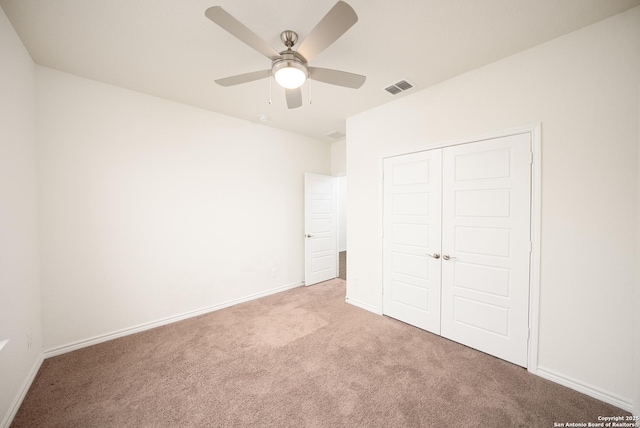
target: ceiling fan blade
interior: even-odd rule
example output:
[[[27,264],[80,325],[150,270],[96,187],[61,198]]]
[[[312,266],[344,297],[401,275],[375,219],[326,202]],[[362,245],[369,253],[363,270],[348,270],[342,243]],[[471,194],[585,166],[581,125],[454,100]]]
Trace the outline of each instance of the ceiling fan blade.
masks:
[[[308,61],[320,53],[333,43],[359,20],[353,8],[343,1],[339,1],[312,30],[296,51]]]
[[[219,6],[209,7],[205,12],[206,16],[215,23],[243,42],[268,58],[272,60],[276,59],[280,57],[279,53],[265,41],[232,16]]]
[[[302,92],[300,88],[294,89],[286,89],[286,97],[287,105],[289,109],[297,108],[302,106]]]
[[[242,74],[219,79],[215,80],[216,84],[226,87],[249,82],[272,76],[270,68],[269,70],[263,70]]]
[[[332,69],[313,67],[309,67],[309,78],[326,83],[344,87],[357,89],[361,87],[366,80],[366,76],[356,74]]]

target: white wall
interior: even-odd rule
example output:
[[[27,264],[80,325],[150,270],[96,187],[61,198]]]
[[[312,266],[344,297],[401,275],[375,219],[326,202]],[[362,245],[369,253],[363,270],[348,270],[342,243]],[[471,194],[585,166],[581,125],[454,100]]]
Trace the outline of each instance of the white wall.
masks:
[[[36,197],[35,66],[4,13],[0,8],[0,96],[0,341],[10,340],[0,352],[0,427],[6,425],[14,412],[24,389],[41,361],[42,346],[41,341],[40,300],[38,273],[38,255]],[[30,349],[27,337],[30,333],[31,339]]]
[[[347,192],[346,169],[346,140],[342,139],[331,144],[331,171],[333,176],[337,176],[338,200],[338,247],[339,251],[345,251],[347,247],[346,227],[347,209],[346,192]]]
[[[635,324],[634,339],[635,347],[633,364],[635,369],[634,376],[635,386],[634,407],[633,414],[640,417],[640,310],[636,309],[640,307],[640,172],[638,174],[638,211],[636,253],[637,254],[636,265],[635,304]],[[640,86],[639,88],[638,129],[638,171],[640,171]],[[640,420],[636,425],[640,428]]]
[[[339,176],[337,179],[337,186],[338,224],[338,250],[341,252],[347,250],[347,176]]]
[[[346,175],[346,141],[345,139],[332,143],[331,144],[331,174],[334,176],[342,176]]]
[[[299,285],[303,278],[303,173],[330,174],[330,148],[327,143],[62,73],[48,68],[37,67],[39,171],[44,342],[45,351],[134,327],[284,287]]]
[[[555,374],[630,408],[634,390],[632,374],[633,331],[633,291],[635,278],[638,184],[638,86],[640,82],[640,7],[555,40],[348,119],[347,124],[347,168],[349,172],[348,208],[349,278],[347,293],[350,301],[375,310],[381,310],[382,271],[381,230],[381,160],[385,154],[414,150],[432,143],[471,137],[542,122],[542,223],[539,370]]]

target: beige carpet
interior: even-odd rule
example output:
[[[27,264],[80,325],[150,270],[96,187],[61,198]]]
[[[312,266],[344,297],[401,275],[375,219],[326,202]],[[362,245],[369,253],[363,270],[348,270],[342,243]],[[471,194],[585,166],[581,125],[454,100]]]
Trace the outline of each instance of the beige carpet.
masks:
[[[596,422],[599,415],[626,415],[626,412],[533,375],[516,366],[410,326],[345,304],[345,283],[338,279],[306,288],[299,288],[213,313],[69,353],[45,361],[13,423],[12,427],[203,427],[231,426],[315,427],[553,427],[554,422]]]

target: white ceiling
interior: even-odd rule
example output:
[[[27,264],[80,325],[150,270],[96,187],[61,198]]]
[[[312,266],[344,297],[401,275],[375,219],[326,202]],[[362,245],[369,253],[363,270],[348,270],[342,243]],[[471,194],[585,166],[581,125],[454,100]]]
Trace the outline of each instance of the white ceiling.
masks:
[[[639,0],[346,0],[356,11],[360,21],[335,43],[311,61],[310,65],[347,71],[368,76],[366,83],[358,90],[338,87],[318,82],[312,82],[312,104],[308,104],[308,88],[303,86],[303,107],[287,110],[283,89],[273,83],[273,104],[268,105],[269,79],[226,88],[215,84],[213,79],[270,68],[270,61],[232,36],[205,17],[204,10],[218,4],[278,50],[284,50],[278,36],[285,28],[297,31],[301,41],[337,0],[0,0],[0,4],[36,63],[81,76],[255,122],[264,114],[268,117],[267,125],[328,141],[334,141],[325,134],[345,130],[345,118],[544,42],[639,5]],[[393,97],[382,89],[403,78],[415,85],[410,91]]]

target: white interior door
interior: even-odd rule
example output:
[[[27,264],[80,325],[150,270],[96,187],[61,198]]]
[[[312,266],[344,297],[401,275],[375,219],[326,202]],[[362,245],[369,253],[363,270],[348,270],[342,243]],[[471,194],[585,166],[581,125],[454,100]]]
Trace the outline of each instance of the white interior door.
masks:
[[[439,255],[441,243],[441,150],[435,150],[385,159],[384,166],[384,196],[383,313],[400,320],[435,333],[440,334],[440,262]]]
[[[442,317],[441,334],[445,337],[522,366],[527,366],[527,356],[529,292],[530,228],[531,148],[530,134],[522,134],[451,147],[443,149],[442,293]]]
[[[305,285],[310,285],[337,277],[337,222],[336,199],[336,177],[306,173],[305,179]]]

